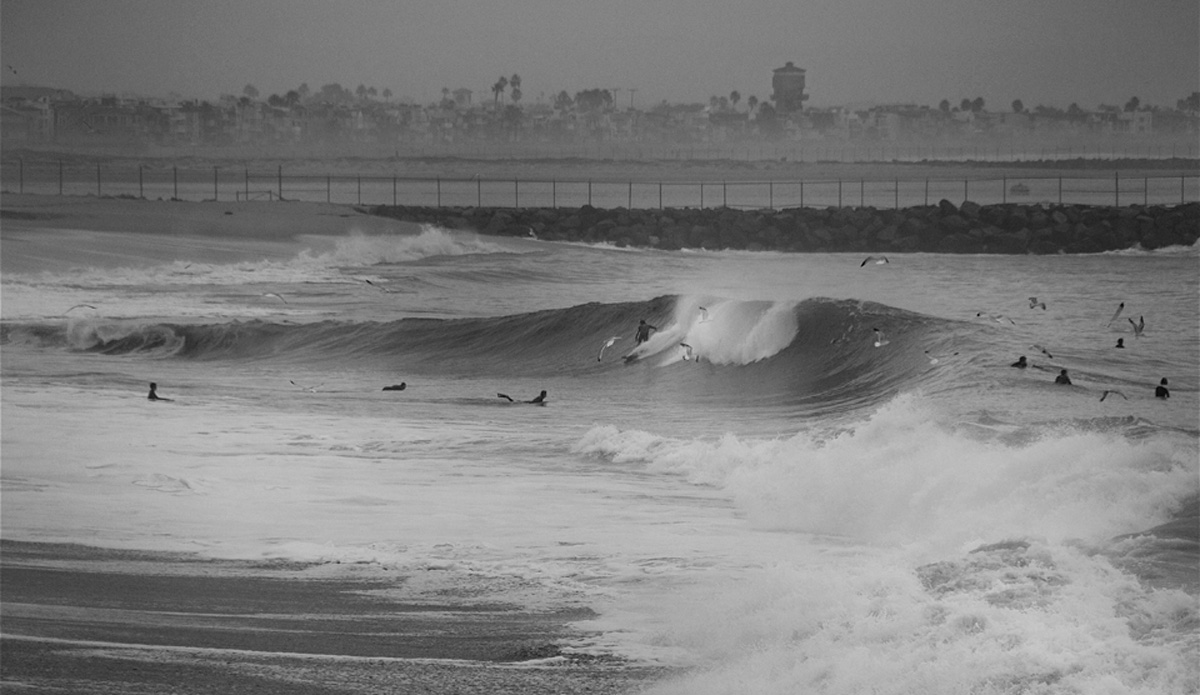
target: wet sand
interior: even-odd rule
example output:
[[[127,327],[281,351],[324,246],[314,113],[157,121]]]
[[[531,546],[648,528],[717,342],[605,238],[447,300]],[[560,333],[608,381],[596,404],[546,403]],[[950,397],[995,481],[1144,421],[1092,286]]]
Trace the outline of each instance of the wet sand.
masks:
[[[660,670],[607,658],[571,654],[560,646],[574,636],[567,623],[589,617],[588,608],[539,613],[447,594],[440,603],[397,600],[394,591],[409,579],[378,569],[357,573],[311,565],[204,559],[182,554],[99,549],[85,546],[1,541],[0,546],[0,583],[3,587],[0,686],[5,692],[167,692],[184,694],[221,692],[300,693],[332,692],[487,693],[634,692],[665,674]]]

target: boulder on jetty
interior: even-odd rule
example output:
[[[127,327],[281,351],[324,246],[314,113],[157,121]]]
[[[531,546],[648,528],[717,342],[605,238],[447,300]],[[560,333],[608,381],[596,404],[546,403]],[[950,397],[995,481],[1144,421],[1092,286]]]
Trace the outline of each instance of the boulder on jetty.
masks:
[[[774,210],[718,208],[627,209],[569,208],[510,208],[375,206],[364,211],[380,216],[494,235],[536,237],[543,240],[574,241],[671,250],[683,248],[761,250],[804,252],[911,252],[1025,254],[1090,253],[1138,247],[1149,250],[1176,245],[1191,246],[1200,238],[1200,203],[1124,207],[1075,205],[1013,204],[980,205],[967,200],[961,206],[944,199],[937,204],[900,209],[854,208],[786,208]]]

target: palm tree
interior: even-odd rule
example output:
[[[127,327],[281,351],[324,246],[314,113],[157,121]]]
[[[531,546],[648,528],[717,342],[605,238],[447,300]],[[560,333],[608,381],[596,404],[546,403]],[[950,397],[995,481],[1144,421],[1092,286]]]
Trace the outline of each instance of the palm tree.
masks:
[[[753,113],[755,109],[759,102],[757,97],[753,95],[748,98],[747,102],[750,112]]]
[[[500,96],[508,86],[508,79],[502,75],[494,85],[493,84],[492,90],[494,93],[494,102],[498,105]]]
[[[521,84],[521,79],[519,74],[514,73],[509,80],[509,84],[511,85],[511,90],[510,95],[513,102],[517,102],[522,98],[522,93],[520,88]]]
[[[1022,113],[1024,110],[1024,106],[1022,100],[1016,98],[1012,103],[1012,111],[1015,113]]]
[[[729,100],[734,108],[735,110],[737,105],[741,98],[740,94],[736,89],[730,93]]]

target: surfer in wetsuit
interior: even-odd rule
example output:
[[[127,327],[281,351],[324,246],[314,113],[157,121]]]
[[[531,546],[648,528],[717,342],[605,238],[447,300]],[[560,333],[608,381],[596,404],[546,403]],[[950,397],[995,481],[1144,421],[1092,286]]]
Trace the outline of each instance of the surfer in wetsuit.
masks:
[[[656,327],[648,323],[643,319],[641,319],[636,329],[635,342],[638,345],[649,340],[651,331],[659,330]]]
[[[152,381],[149,386],[149,393],[147,398],[151,401],[165,401],[169,402],[174,399],[165,398],[158,396],[156,392],[157,384]]]
[[[1057,377],[1056,376],[1055,383],[1057,384],[1068,385],[1072,385],[1071,381],[1067,374],[1067,369],[1062,369]]]
[[[528,401],[523,401],[523,403],[532,404],[544,405],[547,395],[547,391],[542,390],[538,396]],[[510,402],[516,402],[513,398],[503,393],[497,393],[497,397],[506,399]]]
[[[1170,393],[1167,387],[1168,381],[1165,377],[1161,379],[1160,383],[1155,390],[1155,398],[1167,399],[1170,397]]]
[[[386,386],[381,389],[384,391],[400,391],[405,390],[407,386],[406,382],[402,382],[399,384],[392,385],[390,386]]]
[[[1025,356],[1020,356],[1017,362],[1010,365],[1011,367],[1023,369],[1027,367],[1028,365],[1027,361]]]

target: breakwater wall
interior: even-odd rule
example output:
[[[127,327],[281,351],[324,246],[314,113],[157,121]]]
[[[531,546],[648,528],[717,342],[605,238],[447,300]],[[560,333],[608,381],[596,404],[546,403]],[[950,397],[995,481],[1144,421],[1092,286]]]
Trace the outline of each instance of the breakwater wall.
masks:
[[[1148,249],[1194,244],[1200,236],[1200,202],[1168,206],[1101,206],[1030,204],[979,205],[967,200],[960,205],[944,200],[935,205],[895,209],[862,207],[744,210],[725,208],[633,209],[567,208],[512,208],[376,206],[364,210],[376,215],[456,229],[469,229],[489,235],[532,236],[546,240],[575,241],[672,250],[686,248],[765,250],[804,252],[828,251],[978,253],[1016,254],[1091,253],[1137,247]]]

